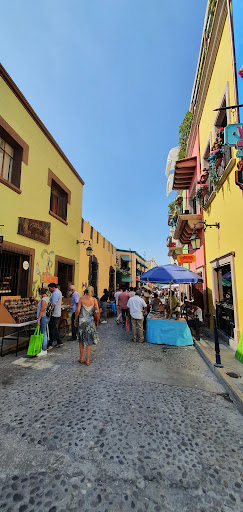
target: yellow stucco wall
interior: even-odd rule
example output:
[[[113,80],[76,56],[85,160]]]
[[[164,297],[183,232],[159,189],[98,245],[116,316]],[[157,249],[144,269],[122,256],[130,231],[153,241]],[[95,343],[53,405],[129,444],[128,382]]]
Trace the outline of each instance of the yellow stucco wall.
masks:
[[[4,224],[3,233],[5,241],[35,249],[34,276],[34,293],[37,294],[37,288],[40,284],[40,273],[45,272],[48,256],[44,249],[49,253],[50,273],[54,275],[55,265],[55,256],[59,255],[77,261],[79,257],[79,246],[75,243],[79,238],[82,213],[82,184],[77,178],[29,114],[21,103],[0,76],[0,113],[3,118],[29,146],[29,155],[28,166],[22,162],[21,181],[20,186],[22,193],[18,194],[0,182],[0,224]],[[67,226],[49,215],[51,189],[47,184],[49,167],[71,191],[71,203],[68,207],[67,214]],[[51,233],[50,246],[17,234],[18,224],[18,217],[24,217],[51,222]],[[74,283],[78,286],[78,272],[76,267]]]
[[[243,248],[243,231],[241,227],[241,220],[243,212],[243,194],[239,187],[235,185],[235,171],[236,167],[234,166],[223,185],[217,193],[210,206],[204,213],[204,219],[207,223],[212,224],[220,221],[220,230],[207,228],[205,232],[205,248],[209,310],[213,315],[212,286],[212,273],[210,261],[232,251],[235,252],[236,291],[239,319],[239,328],[241,333],[243,330],[243,275],[242,270]],[[205,149],[210,133],[213,133],[213,127],[216,113],[212,111],[219,106],[222,97],[228,81],[229,106],[236,103],[234,92],[231,47],[229,27],[228,19],[226,19],[222,36],[205,103],[199,127],[200,151],[202,156]],[[229,110],[230,116],[230,123],[236,122],[235,118]],[[232,150],[232,157],[236,156],[234,150]],[[211,318],[211,329],[212,327],[212,316]]]
[[[87,221],[83,221],[83,232],[79,234],[79,241],[90,240],[93,251],[92,256],[96,257],[98,261],[98,296],[101,297],[103,293],[104,288],[109,289],[109,273],[110,267],[116,268],[116,248],[106,239],[99,233],[99,239],[97,244],[97,230],[93,229],[93,238],[91,241],[91,225]],[[89,258],[86,254],[87,245],[79,244],[79,277],[78,290],[81,295],[88,283],[89,271]],[[105,241],[105,247],[103,246]]]

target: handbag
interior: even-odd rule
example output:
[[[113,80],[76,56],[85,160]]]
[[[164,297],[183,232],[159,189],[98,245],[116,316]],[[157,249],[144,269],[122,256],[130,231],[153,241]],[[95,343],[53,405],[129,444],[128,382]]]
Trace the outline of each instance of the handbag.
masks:
[[[130,332],[131,330],[131,319],[128,317],[126,317],[125,326],[125,332]]]
[[[55,303],[54,305],[53,303],[49,301],[46,308],[46,315],[48,318],[52,317],[54,312],[55,307]]]
[[[95,310],[94,313],[94,317],[95,325],[98,326],[100,319],[100,312],[97,310]]]
[[[37,326],[33,335],[31,335],[28,348],[27,355],[30,356],[35,356],[40,353],[42,347],[43,339],[44,334],[40,334],[40,326]]]
[[[236,358],[242,363],[243,363],[243,332],[240,337],[239,341],[235,355]]]

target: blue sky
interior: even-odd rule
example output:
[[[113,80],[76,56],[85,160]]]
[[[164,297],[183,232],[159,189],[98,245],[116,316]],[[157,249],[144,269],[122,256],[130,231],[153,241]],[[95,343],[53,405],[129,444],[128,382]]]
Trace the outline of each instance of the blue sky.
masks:
[[[168,151],[178,143],[178,128],[188,110],[197,61],[207,0],[197,0],[195,10],[195,0],[64,0],[42,0],[38,3],[31,0],[10,0],[1,6],[1,31],[0,36],[1,62],[68,157],[85,182],[83,197],[83,217],[118,248],[131,248],[149,259],[153,257],[159,264],[168,263],[166,239],[168,233],[167,218],[167,206],[174,196],[166,197],[165,167]]]

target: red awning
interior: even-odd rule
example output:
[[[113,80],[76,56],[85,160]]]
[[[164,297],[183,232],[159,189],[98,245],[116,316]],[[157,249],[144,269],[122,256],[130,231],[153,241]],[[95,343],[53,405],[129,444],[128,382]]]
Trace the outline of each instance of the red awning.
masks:
[[[173,185],[172,189],[175,190],[185,190],[190,188],[193,176],[196,169],[197,161],[197,157],[192,157],[188,158],[185,158],[180,160],[176,162],[175,167]]]

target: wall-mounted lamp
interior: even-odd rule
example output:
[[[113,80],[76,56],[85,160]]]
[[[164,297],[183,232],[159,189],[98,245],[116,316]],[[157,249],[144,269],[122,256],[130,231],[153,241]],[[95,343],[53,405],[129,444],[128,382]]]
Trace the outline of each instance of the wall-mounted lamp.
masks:
[[[87,248],[86,247],[86,252],[87,256],[91,256],[93,251],[91,245],[90,240],[78,241],[77,239],[77,244],[82,244],[86,245],[87,243],[89,244]]]
[[[196,250],[200,248],[201,244],[201,240],[197,233],[198,232],[193,232],[191,237],[190,240],[192,247],[193,250]]]
[[[220,223],[211,224],[207,224],[206,221],[201,221],[196,223],[195,222],[191,238],[190,237],[191,246],[192,244],[192,249],[195,250],[199,249],[201,245],[201,240],[199,236],[198,235],[196,227],[199,224],[201,224],[200,228],[206,231],[207,227],[212,228],[212,227],[216,227],[218,230],[220,227]]]

